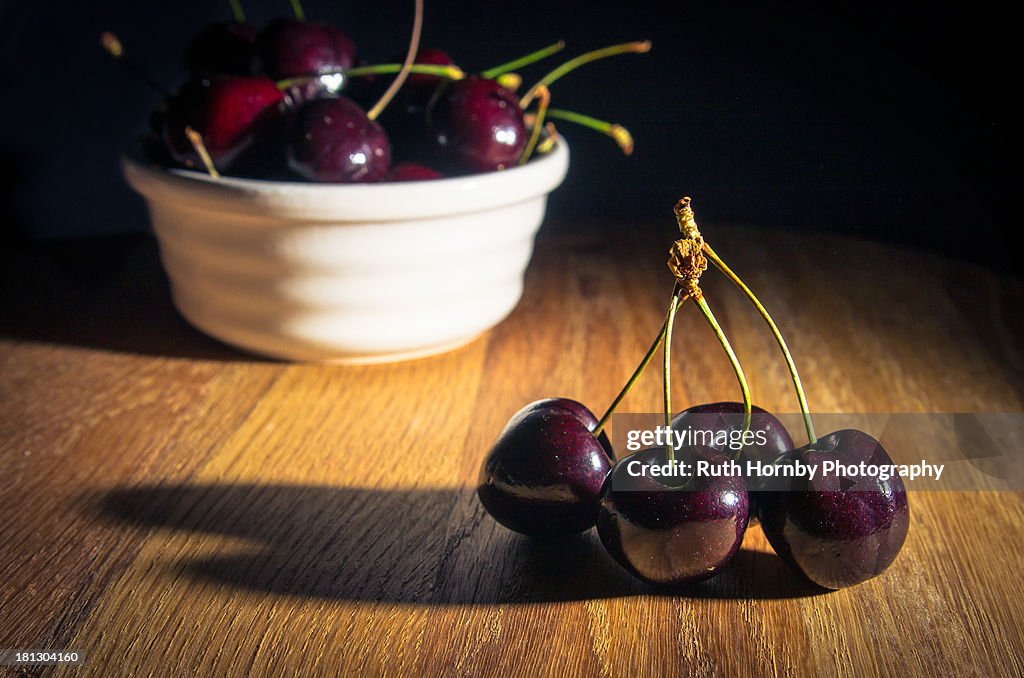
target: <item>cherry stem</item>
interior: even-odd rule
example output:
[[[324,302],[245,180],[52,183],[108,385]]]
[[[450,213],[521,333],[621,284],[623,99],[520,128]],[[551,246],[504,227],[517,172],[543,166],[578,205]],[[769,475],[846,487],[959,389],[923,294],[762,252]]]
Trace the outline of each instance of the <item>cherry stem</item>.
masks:
[[[522,57],[488,69],[480,73],[480,76],[487,79],[493,79],[498,76],[534,63],[562,50],[565,46],[565,42],[561,40],[555,43]]]
[[[611,123],[580,113],[563,109],[551,108],[547,113],[549,118],[567,121],[586,127],[611,137],[619,146],[625,155],[631,155],[634,148],[633,138],[628,130],[619,124]]]
[[[122,43],[116,35],[110,32],[102,32],[100,39],[101,44],[105,51],[118,61],[136,77],[142,81],[165,98],[170,98],[172,95],[165,87],[152,78],[145,72],[125,57]]]
[[[544,119],[550,103],[550,92],[546,86],[542,86],[539,95],[539,102],[530,137],[519,158],[518,165],[524,165],[528,161],[537,145],[537,143],[540,137],[540,133],[544,126]]]
[[[356,67],[348,70],[333,71],[314,76],[302,76],[284,79],[275,83],[279,90],[283,91],[293,86],[339,76],[346,77],[360,77],[379,74],[391,74],[401,72],[403,64],[394,63],[380,64]],[[455,65],[441,65],[413,64],[408,71],[413,74],[421,74],[456,80],[464,79],[465,73]]]
[[[243,9],[239,0],[229,0],[234,19],[238,23],[244,23],[246,19]]]
[[[522,77],[512,71],[508,73],[504,73],[494,78],[496,83],[503,88],[511,92],[516,92],[522,83]]]
[[[189,141],[200,158],[210,176],[214,179],[220,179],[220,173],[216,168],[200,134],[190,126],[186,126],[185,133]]]
[[[291,7],[294,15],[296,19],[303,22],[306,20],[303,8],[301,4],[300,0],[290,0]]]
[[[673,289],[673,293],[665,323],[664,338],[662,345],[663,359],[663,397],[666,434],[668,438],[666,448],[668,460],[671,465],[675,460],[674,440],[670,434],[671,430],[672,411],[671,400],[671,348],[673,329],[676,313],[680,305],[680,297],[682,293],[681,285],[676,284]]]
[[[725,263],[705,241],[703,249],[705,253],[715,266],[745,294],[758,311],[770,329],[785,358],[799,403],[809,441],[812,445],[817,441],[806,398],[796,366],[791,353],[780,331],[769,313],[750,289]]]
[[[377,102],[367,113],[367,118],[374,121],[393,98],[408,76],[412,65],[415,60],[420,41],[423,21],[423,0],[415,0],[415,10],[413,27],[406,56],[401,69],[388,88]]]
[[[744,373],[736,355],[726,335],[711,310],[703,296],[698,296],[695,301],[728,357],[742,392],[744,412],[743,427],[744,434],[750,429],[752,405],[749,388]]]
[[[455,80],[463,79],[466,75],[459,67],[452,65],[412,64],[409,68],[409,73],[430,75]],[[340,72],[345,76],[356,77],[379,74],[386,74],[399,73],[405,64],[392,63],[380,64],[356,67]]]
[[[651,41],[640,41],[615,45],[588,52],[574,58],[564,63],[547,74],[524,95],[520,101],[520,107],[525,109],[538,94],[538,86],[549,86],[554,82],[570,72],[583,65],[603,58],[628,53],[647,53],[651,48]]]
[[[593,431],[595,437],[599,435],[617,408],[635,384],[648,365],[663,342],[667,327],[667,323],[665,323],[634,371],[601,418]],[[679,302],[683,303],[685,299]]]

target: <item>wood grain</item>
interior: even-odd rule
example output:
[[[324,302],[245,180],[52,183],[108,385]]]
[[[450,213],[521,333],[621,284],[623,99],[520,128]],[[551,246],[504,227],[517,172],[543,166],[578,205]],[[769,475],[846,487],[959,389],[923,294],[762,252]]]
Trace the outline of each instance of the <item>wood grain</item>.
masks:
[[[601,413],[657,332],[672,284],[663,265],[672,223],[622,234],[542,234],[521,303],[509,319],[478,341],[444,356],[394,366],[348,367],[274,363],[237,353],[193,331],[172,311],[152,243],[127,241],[86,248],[15,251],[5,266],[0,351],[0,647],[77,648],[88,654],[85,667],[52,671],[89,675],[438,675],[673,675],[797,674],[1024,675],[1024,496],[1008,492],[914,492],[910,536],[900,557],[885,575],[850,589],[826,593],[807,587],[782,565],[756,527],[749,530],[741,553],[722,575],[683,594],[667,595],[634,582],[605,555],[594,534],[547,542],[521,538],[493,523],[476,502],[474,485],[481,458],[510,415],[529,400],[555,395],[577,398]],[[775,314],[798,358],[813,408],[823,412],[1024,411],[1020,280],[934,255],[840,238],[707,225],[704,232]],[[756,402],[775,411],[796,409],[783,362],[758,316],[721,278],[708,274],[704,289],[748,371]],[[674,398],[679,405],[738,397],[731,370],[694,308],[678,317]],[[653,371],[629,394],[627,411],[657,411],[661,384]]]

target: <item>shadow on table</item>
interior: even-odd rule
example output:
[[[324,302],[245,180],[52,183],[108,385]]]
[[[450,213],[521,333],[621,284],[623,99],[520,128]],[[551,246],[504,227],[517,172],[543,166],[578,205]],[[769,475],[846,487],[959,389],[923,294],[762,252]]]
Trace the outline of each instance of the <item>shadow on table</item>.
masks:
[[[239,352],[204,335],[190,326],[173,307],[168,281],[161,268],[155,239],[145,234],[64,241],[57,243],[20,244],[4,252],[0,269],[0,300],[5,311],[0,316],[0,336],[27,341],[35,341],[134,354],[225,361],[260,362],[264,359]]]
[[[633,579],[606,555],[594,531],[571,537],[539,540],[523,537],[500,527],[484,512],[472,490],[378,490],[295,485],[242,485],[208,484],[115,489],[95,498],[91,504],[106,520],[174,531],[231,537],[220,543],[203,540],[201,554],[182,553],[166,566],[176,573],[247,589],[313,598],[399,602],[425,605],[523,603],[594,599],[638,595],[667,595],[698,598],[785,598],[815,595],[821,591],[793,575],[775,555],[745,549],[714,579],[681,591],[661,592]]]

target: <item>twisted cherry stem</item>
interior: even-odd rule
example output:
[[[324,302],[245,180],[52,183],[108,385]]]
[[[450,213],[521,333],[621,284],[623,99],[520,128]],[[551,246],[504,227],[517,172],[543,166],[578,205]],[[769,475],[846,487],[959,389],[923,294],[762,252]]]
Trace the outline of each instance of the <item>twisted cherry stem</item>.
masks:
[[[595,437],[599,435],[619,405],[633,387],[653,358],[664,340],[668,324],[666,320],[658,334],[632,374],[607,409],[592,432]],[[673,291],[673,297],[679,288],[678,283]],[[685,298],[679,300],[679,304],[684,302]]]
[[[406,56],[400,71],[384,93],[372,108],[366,114],[369,120],[374,121],[383,111],[393,98],[407,78],[417,55],[422,31],[424,0],[415,0],[414,21]]]
[[[795,363],[787,345],[775,322],[756,296],[744,282],[725,263],[705,241],[703,248],[704,252],[714,265],[743,292],[758,311],[770,329],[785,358],[799,403],[805,427],[809,442],[813,444],[817,441],[805,395]]]
[[[305,21],[305,16],[303,8],[301,4],[300,0],[290,0],[291,7],[295,18],[299,21]]]
[[[744,411],[743,428],[744,434],[750,429],[752,407],[749,388],[744,373],[736,355],[726,335],[711,310],[705,299],[701,296],[696,296],[695,300],[705,319],[711,327],[723,349],[728,356],[742,393]]]
[[[671,344],[676,312],[681,304],[680,299],[683,293],[680,285],[676,284],[673,289],[673,293],[665,323],[664,338],[662,343],[663,361],[663,401],[667,441],[666,446],[667,457],[670,464],[675,464],[675,449],[671,424],[672,416],[671,393]]]
[[[527,55],[491,68],[480,73],[481,78],[492,79],[536,62],[564,49],[566,43],[562,40],[559,41]]]

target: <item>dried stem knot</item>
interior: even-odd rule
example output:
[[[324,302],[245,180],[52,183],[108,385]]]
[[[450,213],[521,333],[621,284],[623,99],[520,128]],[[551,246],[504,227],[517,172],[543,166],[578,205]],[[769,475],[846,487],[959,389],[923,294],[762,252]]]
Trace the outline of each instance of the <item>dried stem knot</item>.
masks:
[[[703,253],[704,241],[697,226],[689,197],[683,197],[675,206],[675,212],[682,238],[674,242],[669,253],[668,267],[682,288],[684,295],[696,299],[701,297],[699,282],[701,276],[707,268],[707,260]]]

